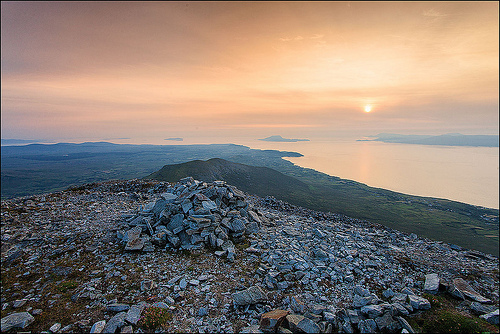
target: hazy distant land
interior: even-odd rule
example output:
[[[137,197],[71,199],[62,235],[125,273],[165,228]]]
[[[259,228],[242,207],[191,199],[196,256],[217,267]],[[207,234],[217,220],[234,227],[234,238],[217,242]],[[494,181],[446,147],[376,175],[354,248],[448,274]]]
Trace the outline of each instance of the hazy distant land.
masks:
[[[430,145],[461,146],[488,147],[499,147],[499,135],[465,135],[458,133],[452,133],[434,136],[428,135],[407,135],[384,133],[382,133],[372,137],[377,137],[374,139],[362,139],[357,141],[379,141],[387,143],[396,143],[411,144]]]
[[[283,138],[282,136],[278,135],[274,135],[266,138],[260,139],[258,139],[262,141],[277,142],[292,142],[307,141],[311,141],[308,139],[293,139]]]
[[[36,143],[40,143],[42,141],[38,140],[34,140],[16,139],[3,139],[2,137],[1,141],[1,145],[19,145]]]
[[[183,138],[177,137],[173,137],[171,138],[166,138],[163,140],[170,141],[183,141]]]

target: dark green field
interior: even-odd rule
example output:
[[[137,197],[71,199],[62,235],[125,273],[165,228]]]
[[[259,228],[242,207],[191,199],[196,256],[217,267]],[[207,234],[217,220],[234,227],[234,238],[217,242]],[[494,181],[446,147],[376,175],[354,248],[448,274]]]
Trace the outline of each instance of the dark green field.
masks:
[[[228,182],[248,192],[262,196],[271,195],[294,204],[322,211],[329,211],[382,224],[399,230],[485,252],[498,256],[499,236],[498,210],[484,208],[442,199],[412,196],[377,188],[369,187],[360,183],[331,176],[309,169],[299,167],[281,158],[288,156],[301,156],[296,153],[265,150],[254,150],[238,145],[118,145],[106,143],[87,143],[81,144],[31,145],[15,147],[2,147],[1,193],[3,198],[15,197],[62,190],[72,185],[115,179],[143,178],[159,170],[165,165],[178,164],[195,160],[206,160],[216,157],[250,166],[229,166],[221,161],[212,162],[207,175],[206,166],[201,161],[182,166],[172,167],[169,182],[187,176],[208,180],[214,177],[224,176]],[[251,166],[267,167],[266,169],[256,169]]]

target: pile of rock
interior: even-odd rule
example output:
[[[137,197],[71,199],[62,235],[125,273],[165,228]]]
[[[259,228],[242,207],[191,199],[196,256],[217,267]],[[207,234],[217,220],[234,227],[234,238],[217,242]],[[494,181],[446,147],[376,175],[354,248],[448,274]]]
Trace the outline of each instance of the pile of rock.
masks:
[[[226,255],[229,261],[234,261],[236,252],[234,242],[238,243],[245,240],[245,236],[259,231],[261,222],[264,218],[257,210],[251,209],[245,199],[244,193],[232,186],[228,185],[223,181],[216,181],[209,183],[198,181],[190,177],[181,180],[170,188],[168,192],[163,193],[159,199],[141,207],[136,215],[127,217],[127,223],[128,231],[118,230],[118,237],[125,244],[125,251],[155,251],[155,246],[166,249],[178,249],[191,250],[205,248],[216,249],[216,255],[221,256]]]

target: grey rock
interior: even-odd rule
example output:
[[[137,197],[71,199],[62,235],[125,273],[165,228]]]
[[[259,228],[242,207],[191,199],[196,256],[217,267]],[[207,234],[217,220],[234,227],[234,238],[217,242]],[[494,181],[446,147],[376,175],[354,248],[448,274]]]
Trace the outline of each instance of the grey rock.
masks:
[[[408,332],[409,333],[415,333],[414,329],[411,326],[405,319],[399,316],[396,317],[396,318],[400,323],[402,328]]]
[[[246,229],[245,224],[243,219],[233,219],[230,223],[229,227],[230,231],[234,234],[242,233],[245,232]]]
[[[382,305],[366,305],[368,306],[364,306],[360,309],[361,313],[367,316],[372,319],[373,319],[382,315],[384,311],[384,309]]]
[[[63,333],[69,333],[73,332],[72,327],[73,329],[73,324],[70,324],[60,329],[60,332]]]
[[[210,200],[208,201],[203,201],[202,203],[202,207],[207,210],[213,210],[217,209],[217,207],[216,203]]]
[[[164,302],[156,302],[152,304],[151,307],[155,307],[159,308],[168,309],[170,308],[168,304]]]
[[[185,290],[188,284],[187,280],[183,277],[179,283],[179,287],[183,290]]]
[[[93,326],[91,328],[90,333],[102,333],[103,330],[106,324],[106,322],[104,319],[93,324]]]
[[[359,285],[358,285],[354,287],[354,293],[359,296],[364,297],[368,297],[370,294],[369,290]]]
[[[397,302],[392,304],[391,305],[394,312],[394,315],[409,315],[409,312],[401,303]]]
[[[367,319],[365,320],[361,320],[358,324],[358,328],[360,331],[360,333],[375,333],[377,329],[377,325],[374,319]]]
[[[152,289],[156,287],[156,283],[155,283],[151,280],[147,279],[149,280],[145,280],[141,281],[140,286],[141,291],[147,291]]]
[[[491,303],[492,301],[482,296],[473,289],[466,281],[461,278],[455,278],[452,284],[455,289],[459,291],[466,297],[478,302],[483,303]]]
[[[27,301],[27,299],[23,299],[19,300],[15,300],[12,305],[13,308],[19,308],[25,305]]]
[[[125,326],[121,329],[120,334],[129,334],[133,333],[133,327],[130,325],[126,325],[128,326]]]
[[[250,334],[264,333],[259,329],[259,325],[250,325],[252,326],[243,327],[239,333]]]
[[[316,333],[320,333],[320,329],[318,325],[311,320],[301,315],[294,314],[290,314],[286,316],[286,319],[289,325],[290,330],[295,333],[295,332]]]
[[[109,320],[105,325],[102,331],[102,333],[115,333],[117,329],[121,328],[121,327],[125,326],[125,319],[127,315],[127,312],[122,312],[118,313]]]
[[[52,325],[49,329],[49,331],[53,333],[57,333],[61,328],[62,327],[61,323],[56,323]]]
[[[232,296],[235,305],[244,305],[255,304],[261,302],[267,301],[267,296],[265,292],[261,288],[257,286],[253,286],[245,290],[234,293]]]
[[[208,311],[207,308],[203,307],[201,307],[198,311],[198,316],[202,317],[208,315]]]
[[[353,298],[353,307],[358,308],[360,308],[366,305],[373,304],[372,302],[371,302],[373,298],[370,296],[363,297],[357,294],[355,294]]]
[[[395,294],[393,290],[389,288],[385,290],[382,293],[382,295],[386,298],[390,298],[394,296]]]
[[[482,315],[479,317],[484,319],[494,325],[499,325],[499,309],[496,309],[495,311]]]
[[[494,311],[497,308],[493,305],[485,305],[478,302],[472,302],[470,306],[470,308],[474,313],[482,315],[483,314],[489,313]]]
[[[439,288],[439,284],[440,280],[439,279],[438,274],[435,273],[431,274],[425,275],[424,292],[435,294],[438,292]]]
[[[380,331],[394,333],[402,328],[400,322],[396,319],[391,316],[390,313],[386,312],[383,316],[379,317],[376,318],[375,321]]]
[[[427,310],[431,308],[431,306],[430,302],[426,299],[425,298],[414,295],[408,295],[408,300],[413,309],[420,310]]]
[[[170,221],[167,225],[167,229],[171,231],[175,234],[179,233],[173,231],[179,228],[182,229],[183,227],[184,214],[177,214],[173,216]]]
[[[1,332],[5,332],[10,330],[11,329],[15,328],[19,328],[23,329],[30,325],[35,319],[32,315],[27,312],[17,312],[19,313],[14,313],[2,318],[1,317],[1,322],[0,329],[1,327]]]
[[[290,299],[290,306],[293,311],[297,313],[303,314],[305,313],[307,308],[305,303],[304,302],[301,297],[297,296],[292,296]]]
[[[175,248],[179,248],[181,244],[181,242],[180,238],[174,235],[172,236],[168,236],[167,239],[172,245]]]
[[[126,311],[130,309],[130,306],[126,304],[114,303],[113,304],[109,304],[105,307],[107,311],[118,312]]]
[[[410,288],[406,287],[405,288],[401,290],[401,293],[408,295],[415,295],[415,293]]]
[[[136,238],[138,239],[129,240],[126,245],[125,250],[128,251],[140,251],[144,247],[145,239],[143,238]]]
[[[142,302],[131,306],[127,313],[126,318],[125,316],[125,321],[131,324],[136,325],[139,320],[142,313],[142,312],[147,305],[147,303],[146,302]]]
[[[256,222],[250,222],[246,227],[246,232],[247,234],[258,233],[260,229],[258,223]]]

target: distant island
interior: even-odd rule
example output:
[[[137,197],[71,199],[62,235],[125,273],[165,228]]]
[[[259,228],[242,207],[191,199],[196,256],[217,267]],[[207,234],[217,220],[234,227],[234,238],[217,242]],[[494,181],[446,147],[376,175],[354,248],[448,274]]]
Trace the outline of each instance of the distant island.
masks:
[[[384,133],[382,133],[375,136],[375,139],[360,139],[357,141],[379,141],[387,143],[396,143],[411,144],[430,145],[461,146],[488,147],[499,147],[499,135],[465,135],[458,133],[452,133],[434,136],[435,135],[407,135]]]
[[[172,141],[183,141],[183,138],[177,137],[173,137],[171,138],[167,138],[163,140]]]
[[[308,139],[293,139],[283,138],[282,136],[278,135],[274,135],[263,139],[258,139],[263,141],[278,142],[292,142],[307,141],[311,141]]]

